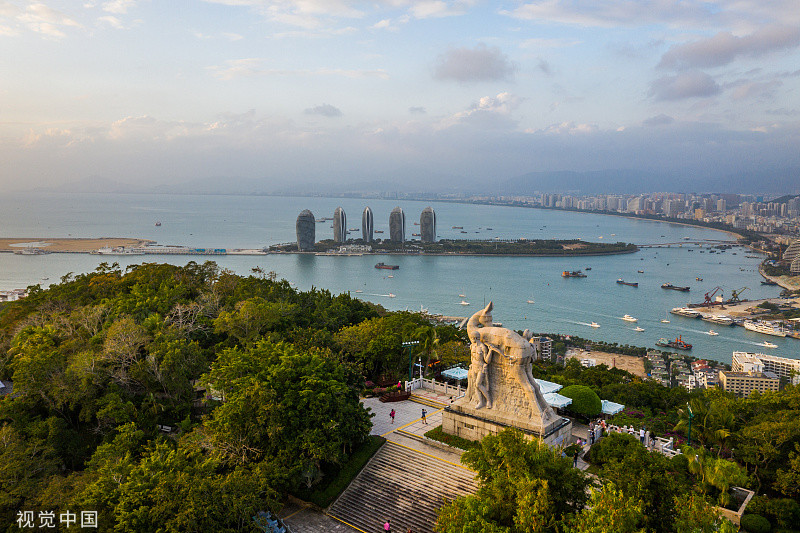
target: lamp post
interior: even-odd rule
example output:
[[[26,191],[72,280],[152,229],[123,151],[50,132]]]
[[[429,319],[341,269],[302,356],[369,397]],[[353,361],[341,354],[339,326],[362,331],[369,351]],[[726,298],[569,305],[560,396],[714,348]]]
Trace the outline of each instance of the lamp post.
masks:
[[[408,353],[409,363],[409,381],[412,381],[414,378],[413,368],[414,364],[413,359],[413,355],[411,352],[411,347],[419,344],[419,341],[407,341],[400,344],[406,349]]]

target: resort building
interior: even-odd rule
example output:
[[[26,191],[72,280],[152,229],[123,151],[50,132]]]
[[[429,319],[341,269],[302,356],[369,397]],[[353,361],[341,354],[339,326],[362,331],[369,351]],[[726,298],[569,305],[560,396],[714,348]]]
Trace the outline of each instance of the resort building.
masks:
[[[532,337],[530,341],[536,348],[539,354],[539,358],[545,360],[549,361],[553,361],[552,343],[551,339],[547,337],[542,336],[540,337]]]
[[[420,218],[420,229],[421,241],[425,243],[432,243],[436,241],[436,216],[432,207],[428,206],[422,212]]]
[[[725,391],[733,393],[741,397],[748,397],[752,392],[756,390],[760,392],[775,391],[779,389],[779,379],[777,375],[771,372],[759,372],[755,371],[749,372],[719,371],[719,377],[720,385]]]
[[[791,264],[795,259],[800,256],[800,239],[799,239],[792,242],[787,248],[784,252],[782,258],[786,262]]]
[[[298,216],[296,222],[296,230],[298,249],[300,251],[313,251],[315,242],[315,233],[316,223],[313,213],[309,210],[303,210]]]
[[[793,359],[764,354],[744,352],[733,352],[732,361],[732,371],[737,372],[772,372],[780,378],[785,378],[795,385],[800,384],[800,359]]]
[[[345,243],[347,235],[346,215],[342,207],[337,207],[334,213],[333,220],[333,225],[334,235],[333,240],[338,243]]]
[[[373,241],[373,232],[374,226],[373,217],[373,213],[370,207],[365,207],[362,214],[362,238],[365,243],[369,243]]]
[[[405,240],[405,216],[403,210],[398,206],[391,211],[389,219],[390,239],[391,241],[403,243]]]

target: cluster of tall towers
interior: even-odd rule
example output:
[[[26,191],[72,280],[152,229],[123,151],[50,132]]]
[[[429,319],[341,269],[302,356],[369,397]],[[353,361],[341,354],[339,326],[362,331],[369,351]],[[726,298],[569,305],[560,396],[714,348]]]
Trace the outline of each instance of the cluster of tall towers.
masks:
[[[316,229],[316,220],[311,210],[304,210],[298,216],[296,223],[297,242],[299,251],[310,251],[314,249]],[[405,215],[401,207],[395,207],[389,215],[389,240],[395,242],[405,242]],[[436,216],[432,207],[426,207],[422,212],[420,218],[420,238],[422,242],[436,242]],[[342,207],[337,207],[333,216],[333,241],[340,243],[346,242],[348,233],[346,214]],[[373,212],[370,207],[365,207],[362,213],[362,240],[366,243],[373,242],[374,224]]]

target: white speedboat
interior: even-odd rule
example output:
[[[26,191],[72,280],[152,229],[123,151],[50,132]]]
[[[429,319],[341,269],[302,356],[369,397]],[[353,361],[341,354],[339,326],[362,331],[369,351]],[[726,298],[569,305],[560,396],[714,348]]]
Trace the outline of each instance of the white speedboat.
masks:
[[[706,334],[712,336],[716,336],[720,334],[713,330],[710,330],[706,332]]]
[[[395,294],[391,293],[390,292],[387,296],[390,298],[395,298],[396,296]]]
[[[598,328],[601,326],[595,322],[593,322],[589,325],[593,328]]]
[[[622,317],[621,316],[622,320],[624,320],[630,322],[637,322],[638,320],[638,319],[630,315],[626,314]]]
[[[763,341],[765,342],[757,343],[757,344],[764,347],[771,348],[777,348],[777,345],[773,343],[767,342],[769,341]]]
[[[643,328],[639,326],[638,325],[635,329],[634,327],[634,331],[640,332],[645,331],[644,328]]]
[[[470,303],[465,301],[466,300],[462,300],[459,305],[466,306],[470,305]]]
[[[662,319],[661,322],[662,323],[670,323],[670,320],[666,319]]]
[[[529,304],[533,304],[535,303],[534,300],[527,300],[528,305]]]
[[[356,293],[363,293],[363,290],[359,289],[354,292]]]

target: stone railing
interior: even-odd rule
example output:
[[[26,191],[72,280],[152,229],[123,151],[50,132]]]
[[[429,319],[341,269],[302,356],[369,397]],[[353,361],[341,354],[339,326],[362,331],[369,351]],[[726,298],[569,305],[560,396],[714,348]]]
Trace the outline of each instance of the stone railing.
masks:
[[[454,399],[460,397],[466,392],[466,387],[459,385],[451,385],[445,382],[438,382],[432,379],[421,378],[417,378],[410,381],[405,381],[405,391],[410,392],[417,389],[424,389],[433,391],[441,394],[454,396]]]
[[[673,437],[666,439],[662,437],[655,437],[653,446],[651,446],[651,435],[649,431],[646,431],[644,444],[653,451],[657,451],[669,457],[672,457],[681,453],[680,450],[675,449]],[[626,433],[640,439],[640,434],[638,430],[632,426],[624,426],[608,425],[605,430],[610,433]],[[599,426],[595,426],[595,442],[602,437],[602,430],[598,433]]]

